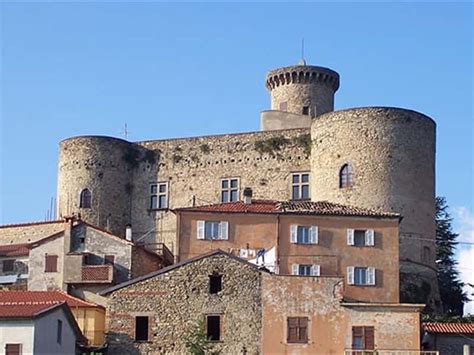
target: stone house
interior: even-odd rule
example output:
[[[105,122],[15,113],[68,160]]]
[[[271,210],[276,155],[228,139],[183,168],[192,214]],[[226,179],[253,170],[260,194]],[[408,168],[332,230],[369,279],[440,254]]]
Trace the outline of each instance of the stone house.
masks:
[[[27,252],[27,290],[45,291],[55,289],[63,290],[84,299],[94,299],[96,293],[115,284],[123,282],[135,277],[154,271],[172,263],[174,258],[167,248],[163,246],[160,254],[145,248],[130,241],[116,236],[80,220],[69,219],[62,223],[62,229],[49,236],[18,246],[11,244],[0,247],[6,249],[16,248],[17,252],[22,251],[24,259]],[[11,256],[11,260],[17,261]]]
[[[78,347],[86,341],[69,307],[66,302],[46,302],[43,296],[33,295],[27,299],[19,297],[17,292],[1,292],[0,301],[0,349],[5,349],[5,353],[9,355],[34,354],[75,354]]]
[[[423,349],[439,351],[439,355],[461,354],[466,355],[474,355],[474,323],[444,323],[428,322],[422,324],[423,335],[422,342]]]
[[[419,350],[419,312],[423,305],[412,305],[393,303],[356,303],[344,301],[344,280],[337,276],[322,276],[276,275],[243,259],[219,250],[215,250],[113,287],[101,293],[108,298],[107,307],[108,339],[111,352],[123,354],[184,353],[191,333],[201,332],[202,336],[208,339],[213,351],[236,354],[283,353],[341,354],[352,349],[388,349],[401,351],[397,354],[409,354],[409,350]]]
[[[253,200],[249,198],[244,201],[176,209],[178,237],[177,249],[179,260],[183,261],[214,249],[221,249],[252,262],[263,266],[280,275],[327,276],[343,277],[345,281],[345,299],[354,301],[399,303],[399,223],[401,218],[399,214],[359,208],[326,202]]]

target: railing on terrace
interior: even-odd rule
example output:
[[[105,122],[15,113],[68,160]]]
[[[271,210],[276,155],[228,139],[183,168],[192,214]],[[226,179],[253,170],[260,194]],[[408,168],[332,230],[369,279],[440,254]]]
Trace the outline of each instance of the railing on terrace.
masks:
[[[385,350],[383,349],[371,350],[349,349],[345,349],[345,355],[439,355],[439,351],[416,350]]]
[[[113,265],[109,264],[105,265],[83,265],[81,271],[81,281],[85,283],[111,283],[113,280]]]
[[[172,252],[170,251],[164,243],[148,243],[144,244],[139,244],[148,249],[163,257],[164,261],[169,265],[170,265],[174,263],[174,256]]]

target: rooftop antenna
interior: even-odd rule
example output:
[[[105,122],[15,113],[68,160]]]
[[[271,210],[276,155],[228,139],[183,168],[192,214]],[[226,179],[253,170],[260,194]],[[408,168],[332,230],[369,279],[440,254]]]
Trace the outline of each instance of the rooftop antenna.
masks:
[[[301,59],[299,63],[297,64],[302,65],[306,65],[306,62],[304,58],[304,37],[302,38],[301,47]]]
[[[125,140],[127,140],[130,132],[128,131],[128,127],[126,122],[124,125],[124,130],[120,133],[124,136]]]

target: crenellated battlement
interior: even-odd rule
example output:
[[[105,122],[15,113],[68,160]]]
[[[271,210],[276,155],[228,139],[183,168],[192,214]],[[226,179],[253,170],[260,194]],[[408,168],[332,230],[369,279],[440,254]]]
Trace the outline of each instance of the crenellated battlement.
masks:
[[[296,66],[290,66],[276,69],[269,72],[266,79],[266,88],[270,91],[282,85],[297,84],[319,84],[326,85],[331,88],[334,92],[338,90],[340,84],[339,75],[338,73],[328,68],[316,66],[298,65]]]

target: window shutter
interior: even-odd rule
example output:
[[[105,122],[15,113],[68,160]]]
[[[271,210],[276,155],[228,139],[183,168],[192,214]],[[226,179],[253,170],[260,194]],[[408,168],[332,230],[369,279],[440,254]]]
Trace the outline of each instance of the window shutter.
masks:
[[[367,284],[370,285],[375,285],[375,268],[371,267],[368,267],[367,270]]]
[[[298,338],[298,331],[297,333],[298,325],[298,319],[295,317],[289,317],[287,320],[287,326],[288,326],[287,330],[288,332],[287,337],[287,341],[293,343],[293,342],[297,342]]]
[[[314,264],[313,263],[311,270],[312,277],[313,276],[320,276],[320,265]]]
[[[291,225],[290,229],[291,239],[290,238],[291,243],[297,243],[297,225]]]
[[[370,229],[365,231],[365,245],[368,246],[374,246],[374,230],[372,229]]]
[[[318,244],[318,226],[311,226],[310,229],[310,243],[313,244]]]
[[[299,338],[298,340],[302,342],[307,342],[308,338],[308,318],[306,317],[300,317],[298,318],[299,328]]]
[[[374,327],[364,327],[364,348],[368,350],[373,350],[375,349],[374,334]]]
[[[347,245],[354,245],[354,229],[347,229]]]
[[[350,266],[348,267],[347,268],[347,284],[352,285],[354,284],[354,267]]]
[[[226,221],[221,221],[219,224],[219,239],[224,240],[228,240],[228,222]]]
[[[357,326],[353,326],[352,329],[352,348],[356,348],[357,345],[355,341],[356,338],[362,338],[364,334],[363,329],[363,327]]]
[[[197,222],[197,239],[205,239],[205,221],[200,221],[202,220],[198,221]]]
[[[292,267],[292,275],[299,275],[299,264],[293,264]]]

